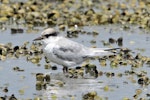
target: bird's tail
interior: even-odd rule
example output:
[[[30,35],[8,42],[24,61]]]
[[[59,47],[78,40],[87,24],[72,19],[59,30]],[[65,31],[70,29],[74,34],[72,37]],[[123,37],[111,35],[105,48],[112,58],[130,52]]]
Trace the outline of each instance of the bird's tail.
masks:
[[[96,56],[100,56],[111,55],[115,53],[113,51],[121,48],[90,48],[91,53],[89,54],[88,55],[92,57]]]

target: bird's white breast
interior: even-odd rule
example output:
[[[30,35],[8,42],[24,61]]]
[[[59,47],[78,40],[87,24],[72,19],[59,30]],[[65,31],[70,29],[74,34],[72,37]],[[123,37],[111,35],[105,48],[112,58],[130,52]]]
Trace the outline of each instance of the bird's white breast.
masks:
[[[77,63],[73,62],[69,62],[62,59],[59,59],[54,53],[55,51],[53,50],[57,50],[53,48],[61,48],[59,47],[60,45],[59,44],[62,37],[57,37],[55,38],[51,38],[43,41],[44,45],[44,46],[43,50],[46,57],[51,61],[58,64],[69,67],[72,66],[73,66]]]

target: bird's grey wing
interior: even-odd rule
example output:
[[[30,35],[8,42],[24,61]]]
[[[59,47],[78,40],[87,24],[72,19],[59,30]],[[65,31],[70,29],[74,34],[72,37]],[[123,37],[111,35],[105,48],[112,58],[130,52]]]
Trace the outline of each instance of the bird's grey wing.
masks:
[[[72,45],[70,44],[71,45],[68,44],[66,45],[63,46],[63,45],[55,47],[54,49],[53,47],[53,53],[57,58],[68,61],[72,62],[81,63],[85,58],[84,54],[83,56],[84,49],[85,48],[81,46],[83,45],[79,45],[73,44]]]

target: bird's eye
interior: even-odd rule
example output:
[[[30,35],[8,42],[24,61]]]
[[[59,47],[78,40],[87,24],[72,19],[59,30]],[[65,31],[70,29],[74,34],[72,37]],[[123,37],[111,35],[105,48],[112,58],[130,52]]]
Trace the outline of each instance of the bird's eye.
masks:
[[[47,37],[45,38],[47,38],[51,35],[47,34],[43,36]]]
[[[50,35],[52,36],[57,36],[57,34],[59,33],[55,32]]]
[[[56,32],[49,34],[45,34],[44,37],[49,38],[47,37],[53,36],[57,36],[57,32]]]

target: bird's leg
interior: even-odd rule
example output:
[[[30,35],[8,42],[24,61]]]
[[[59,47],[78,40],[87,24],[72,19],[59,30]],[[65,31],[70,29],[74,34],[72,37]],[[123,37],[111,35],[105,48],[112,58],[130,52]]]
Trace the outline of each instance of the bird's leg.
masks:
[[[63,69],[63,73],[68,73],[68,67],[64,66]]]

